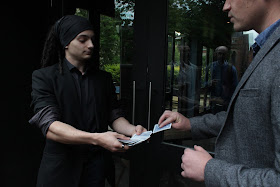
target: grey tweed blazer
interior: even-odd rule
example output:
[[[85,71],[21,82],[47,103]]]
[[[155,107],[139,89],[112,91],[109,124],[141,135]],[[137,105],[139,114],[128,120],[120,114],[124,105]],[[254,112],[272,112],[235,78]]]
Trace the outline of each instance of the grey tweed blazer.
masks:
[[[227,112],[221,112],[215,115],[209,114],[199,117],[190,118],[192,134],[194,139],[202,139],[217,136],[215,152],[215,158],[210,160],[207,164],[205,170],[205,182],[206,186],[242,186],[246,187],[257,186],[271,186],[273,187],[280,186],[280,41],[280,28],[279,26],[268,39],[264,45],[257,54],[241,79],[233,95]]]

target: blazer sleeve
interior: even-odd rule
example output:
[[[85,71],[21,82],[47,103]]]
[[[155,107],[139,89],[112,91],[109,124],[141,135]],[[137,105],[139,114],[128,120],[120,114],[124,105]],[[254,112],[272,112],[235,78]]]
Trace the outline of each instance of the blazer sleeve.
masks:
[[[51,79],[48,76],[50,72],[46,72],[41,69],[39,70],[35,70],[32,75],[32,87],[31,98],[32,96],[31,106],[33,109],[34,113],[36,113],[46,106],[51,106],[58,107],[58,105],[53,88]]]
[[[225,161],[217,159],[212,159],[206,164],[205,173],[205,180],[206,186],[269,186],[279,186],[280,182],[280,114],[280,75],[278,74],[272,83],[271,96],[271,124],[273,133],[274,145],[274,158],[274,163],[271,167],[263,168],[250,168],[245,165],[229,163]],[[265,142],[265,138],[272,138],[270,137],[263,137]],[[262,147],[260,147],[261,152]]]
[[[193,139],[196,140],[206,139],[218,136],[219,133],[221,128],[225,121],[227,115],[225,111],[223,111],[213,115],[215,114],[208,114],[201,116],[190,118],[191,130]]]

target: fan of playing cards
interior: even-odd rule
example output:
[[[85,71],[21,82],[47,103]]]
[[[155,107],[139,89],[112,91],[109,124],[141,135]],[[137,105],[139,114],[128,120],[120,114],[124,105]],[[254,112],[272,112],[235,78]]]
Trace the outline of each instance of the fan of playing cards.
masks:
[[[158,124],[155,125],[153,131],[148,131],[141,133],[143,134],[137,135],[136,134],[131,137],[130,140],[127,140],[117,139],[121,142],[129,146],[133,146],[138,144],[144,141],[145,141],[150,138],[152,134],[165,130],[171,129],[171,127],[172,123],[169,124],[161,128],[159,128]]]

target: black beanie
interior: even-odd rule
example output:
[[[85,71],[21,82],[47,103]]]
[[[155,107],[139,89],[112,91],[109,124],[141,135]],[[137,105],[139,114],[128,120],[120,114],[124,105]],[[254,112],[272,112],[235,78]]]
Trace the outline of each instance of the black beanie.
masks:
[[[93,30],[93,27],[89,21],[85,18],[79,16],[73,15],[66,15],[68,16],[64,16],[55,23],[55,28],[56,34],[59,39],[61,44],[63,47],[64,48],[80,33],[86,30]]]

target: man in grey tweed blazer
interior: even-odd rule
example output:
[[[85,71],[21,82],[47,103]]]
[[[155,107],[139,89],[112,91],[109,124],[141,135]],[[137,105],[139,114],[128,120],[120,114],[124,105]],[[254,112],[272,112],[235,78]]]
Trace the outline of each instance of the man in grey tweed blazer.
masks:
[[[190,178],[198,181],[205,181],[206,186],[280,186],[280,19],[280,0],[226,0],[223,10],[228,12],[228,16],[233,24],[236,31],[255,29],[260,35],[256,38],[256,42],[253,46],[255,56],[253,60],[240,81],[233,95],[228,108],[227,112],[221,112],[215,115],[208,114],[201,117],[187,118],[177,112],[165,111],[159,120],[160,127],[172,122],[174,128],[188,131],[191,130],[194,139],[203,139],[217,136],[215,152],[215,158],[212,158],[201,146],[195,146],[194,149],[186,149],[182,158],[182,176]]]

